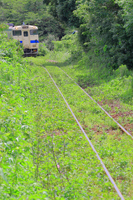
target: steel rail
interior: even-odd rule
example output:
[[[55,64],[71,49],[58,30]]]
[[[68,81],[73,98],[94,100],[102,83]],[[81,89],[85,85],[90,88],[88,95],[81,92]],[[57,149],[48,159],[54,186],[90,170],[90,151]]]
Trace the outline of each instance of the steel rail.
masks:
[[[104,164],[102,160],[98,154],[98,153],[94,147],[91,141],[90,140],[82,127],[79,122],[72,110],[65,98],[59,88],[50,74],[46,68],[44,68],[49,75],[49,76],[53,82],[57,89],[60,94],[64,100],[67,106],[74,118],[81,130],[84,134],[91,147],[94,152],[95,152],[96,156],[100,162],[102,166],[104,169],[104,170],[112,184],[113,184],[114,188],[116,191],[118,195],[121,199],[121,200],[125,200],[123,196],[120,191],[115,182],[111,176],[108,170]]]
[[[78,86],[79,86],[82,91],[94,102],[106,113],[106,115],[110,117],[120,128],[122,130],[133,139],[133,136],[122,126],[106,111],[101,105],[96,102],[96,100],[95,100],[82,88],[79,84],[75,82],[76,81],[72,79],[64,70],[57,66],[60,70],[64,72],[66,75],[67,76]]]

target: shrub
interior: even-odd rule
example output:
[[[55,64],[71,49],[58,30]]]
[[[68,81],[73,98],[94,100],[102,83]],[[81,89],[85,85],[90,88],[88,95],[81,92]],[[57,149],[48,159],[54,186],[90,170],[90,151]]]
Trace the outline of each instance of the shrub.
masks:
[[[54,49],[54,46],[53,41],[57,41],[58,39],[58,38],[51,34],[49,34],[44,41],[46,45],[46,46],[50,51]]]
[[[39,44],[38,55],[41,56],[45,56],[49,51],[46,46],[45,43],[41,43]]]

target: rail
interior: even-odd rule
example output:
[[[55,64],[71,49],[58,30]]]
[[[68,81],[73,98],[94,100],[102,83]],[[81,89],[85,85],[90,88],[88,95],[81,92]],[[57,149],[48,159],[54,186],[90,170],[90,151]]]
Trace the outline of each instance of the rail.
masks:
[[[92,143],[85,132],[78,120],[72,110],[65,98],[57,85],[51,75],[45,67],[45,69],[46,71],[56,87],[58,91],[64,100],[67,106],[74,118],[81,130],[85,136],[91,147],[94,152],[95,152],[96,156],[100,162],[102,166],[104,169],[104,170],[112,184],[113,184],[114,188],[116,191],[118,195],[121,199],[122,200],[124,200],[124,198],[120,191],[115,182],[111,176],[108,170],[104,164],[102,160],[98,154]]]
[[[63,71],[66,75],[67,76],[77,85],[78,85],[83,92],[94,102],[105,112],[107,116],[111,118],[120,128],[122,131],[123,131],[133,139],[133,136],[121,125],[108,113],[105,109],[92,98],[79,84],[74,81],[76,80],[74,80],[63,70],[59,67],[57,66],[59,69]]]

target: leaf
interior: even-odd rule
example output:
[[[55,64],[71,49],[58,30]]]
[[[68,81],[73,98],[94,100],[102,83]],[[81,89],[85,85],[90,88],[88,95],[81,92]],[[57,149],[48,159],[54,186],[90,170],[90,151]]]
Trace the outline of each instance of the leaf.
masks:
[[[2,168],[0,168],[0,175],[6,182],[7,184],[8,182],[8,181],[6,177],[3,172]]]

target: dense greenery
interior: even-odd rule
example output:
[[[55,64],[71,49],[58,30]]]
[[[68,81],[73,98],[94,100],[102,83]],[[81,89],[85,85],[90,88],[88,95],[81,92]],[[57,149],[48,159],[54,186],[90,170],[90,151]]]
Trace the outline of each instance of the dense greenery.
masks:
[[[64,29],[61,23],[57,20],[48,12],[48,8],[44,2],[43,1],[43,0],[36,0],[32,1],[30,0],[26,1],[28,0],[21,1],[23,0],[13,1],[15,0],[9,1],[11,0],[7,0],[5,1],[0,1],[1,6],[0,7],[0,22],[11,23],[12,23],[15,25],[19,25],[23,23],[23,22],[26,24],[33,24],[38,26],[39,30],[40,41],[45,41],[49,40],[49,35],[50,35],[54,36],[53,40],[59,40],[64,34]]]
[[[39,31],[40,41],[45,42],[47,47],[51,50],[53,50],[52,40],[56,41],[61,39],[67,31],[69,29],[66,27],[72,27],[78,30],[79,40],[80,43],[85,52],[90,52],[95,57],[99,56],[106,60],[105,67],[116,69],[122,64],[127,65],[128,69],[133,69],[133,53],[132,49],[133,43],[133,21],[132,17],[133,13],[133,1],[119,0],[72,0],[66,1],[58,0],[38,0],[40,1],[34,0],[35,1],[27,0],[22,1],[20,0],[16,1],[12,0],[0,0],[0,22],[13,23],[16,25],[21,24],[24,22],[30,24],[34,24],[39,27]],[[98,63],[101,63],[101,60],[99,59]]]
[[[126,65],[121,65],[116,71],[112,68],[106,68],[105,65],[106,60],[98,55],[95,58],[93,54],[91,54],[92,52],[85,53],[81,48],[80,44],[78,44],[78,34],[71,34],[63,37],[61,41],[55,41],[54,44],[54,51],[48,54],[49,58],[50,60],[50,58],[56,61],[60,67],[64,66],[66,65],[65,69],[70,75],[75,77],[76,81],[84,88],[89,88],[89,92],[91,92],[94,96],[94,94],[96,90],[96,95],[100,96],[99,95],[98,93],[99,87],[101,91],[103,86],[107,89],[104,90],[108,90],[108,86],[112,92],[108,94],[107,95],[108,91],[101,92],[101,98],[106,98],[106,95],[110,97],[108,98],[120,100],[125,103],[127,103],[133,105],[133,71],[127,69]],[[97,63],[99,62],[99,59],[101,63]],[[112,88],[109,87],[112,86]]]
[[[132,164],[133,160],[132,141],[130,137],[122,133],[115,123],[106,116],[71,80],[66,77],[57,66],[61,67],[75,79],[79,83],[90,92],[97,101],[103,102],[116,100],[117,103],[113,114],[119,114],[120,108],[119,103],[122,107],[121,112],[125,114],[126,118],[119,117],[119,122],[125,125],[132,125],[132,118],[129,113],[133,113],[133,100],[132,96],[133,92],[133,85],[132,72],[128,71],[125,66],[121,65],[119,69],[105,68],[104,60],[98,65],[100,57],[99,49],[89,49],[89,43],[85,54],[78,40],[78,33],[66,35],[59,41],[53,42],[54,47],[54,51],[48,51],[45,45],[41,46],[40,53],[47,56],[43,57],[25,59],[21,57],[23,53],[22,47],[19,43],[12,39],[8,39],[4,33],[0,32],[0,108],[1,112],[0,125],[0,199],[40,199],[44,200],[59,199],[65,200],[78,199],[119,199],[111,183],[107,177],[95,155],[92,151],[66,106],[62,98],[57,91],[45,70],[44,67],[51,73],[70,105],[87,134],[92,141],[97,150],[125,198],[129,200],[133,198],[133,168]],[[97,59],[93,65],[92,61],[94,58],[93,51],[97,55]],[[104,107],[110,112],[112,111],[110,106],[105,104]],[[7,27],[1,24],[0,28],[2,31]],[[103,51],[106,53],[106,46]],[[90,42],[92,37],[90,33]],[[89,59],[92,55],[92,60]]]
[[[1,40],[0,47],[1,47],[0,70],[0,108],[1,112],[0,125],[0,199],[44,199],[48,200],[55,199],[69,200],[74,199],[86,199],[90,198],[95,199],[101,198],[106,199],[119,199],[110,182],[103,170],[95,155],[92,151],[64,103],[63,99],[56,90],[44,68],[45,66],[53,76],[79,120],[97,149],[111,173],[113,177],[126,199],[132,199],[132,169],[131,165],[132,161],[132,140],[125,135],[121,134],[118,127],[110,120],[105,115],[94,103],[90,101],[86,95],[69,79],[58,69],[52,61],[48,62],[48,59],[57,59],[58,63],[54,62],[66,69],[66,61],[75,59],[73,53],[77,50],[69,45],[72,39],[73,45],[76,39],[76,35],[63,38],[63,42],[55,42],[55,46],[56,51],[52,53],[50,52],[46,57],[30,58],[29,62],[21,57],[21,45],[19,51],[15,40],[7,40],[6,35],[0,34]],[[100,130],[101,124],[104,124],[103,135],[95,133],[92,128],[96,125]],[[67,68],[68,73],[78,72],[78,65],[72,67],[71,64]],[[117,138],[115,133],[111,134],[107,133],[109,129],[117,131]],[[62,56],[66,50],[65,57]],[[62,48],[62,52],[58,51]],[[118,146],[119,139],[121,141]]]
[[[48,200],[55,199],[69,200],[74,199],[119,199],[96,157],[89,146],[65,105],[63,100],[59,95],[56,90],[44,68],[45,66],[53,77],[63,93],[87,134],[91,140],[117,184],[125,198],[129,200],[133,198],[133,151],[131,138],[124,134],[112,120],[108,119],[106,115],[93,103],[88,98],[75,84],[64,75],[57,66],[63,69],[68,73],[98,101],[112,115],[117,116],[117,121],[126,127],[124,128],[129,128],[129,132],[133,132],[132,122],[133,102],[133,76],[132,71],[127,70],[133,68],[133,53],[132,49],[133,43],[133,2],[124,0],[72,0],[66,1],[58,0],[22,0],[0,0],[0,22],[19,24],[23,22],[30,24],[36,24],[39,28],[39,33],[40,41],[45,42],[40,44],[39,53],[42,57],[26,59],[22,58],[23,50],[21,45],[14,40],[7,38],[6,34],[0,32],[0,109],[1,113],[0,122],[0,199],[44,199]],[[0,27],[1,32],[7,28],[3,23]],[[75,34],[71,34],[75,30]]]
[[[132,51],[133,41],[132,30],[133,32],[132,25],[132,13],[131,9],[133,6],[133,2],[121,1],[107,0],[99,1],[101,0],[94,1],[92,0],[88,1],[84,1],[80,0],[82,1],[78,1],[78,6],[75,12],[76,16],[78,16],[81,22],[79,36],[81,42],[88,51],[93,48],[94,53],[98,54],[101,56],[106,57],[106,66],[115,68],[118,68],[120,64],[126,64],[130,70],[133,66],[133,55]]]
[[[73,13],[74,10],[76,10],[76,0],[68,0],[70,1],[64,0],[47,0],[47,4],[48,4],[50,9],[50,13],[59,20],[66,23],[70,26],[75,25],[73,26],[78,26],[79,24],[79,20]]]

